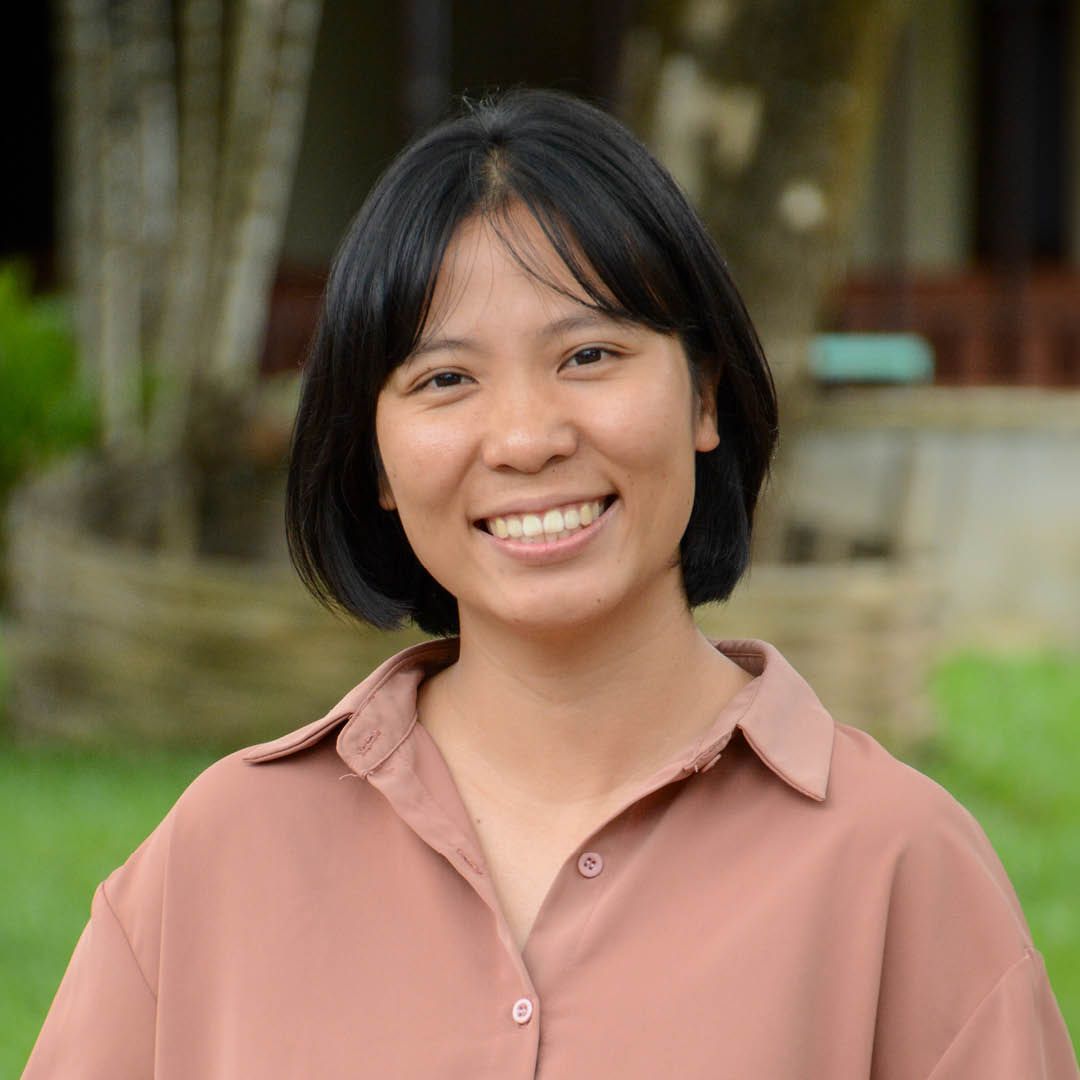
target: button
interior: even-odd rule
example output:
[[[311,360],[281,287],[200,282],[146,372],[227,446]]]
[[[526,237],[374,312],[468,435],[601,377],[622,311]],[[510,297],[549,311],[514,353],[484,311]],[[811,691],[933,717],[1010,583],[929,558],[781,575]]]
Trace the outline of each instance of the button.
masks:
[[[589,878],[595,877],[600,874],[603,868],[603,858],[598,852],[589,851],[581,854],[578,860],[577,865],[578,869],[582,876]]]
[[[514,1021],[520,1025],[528,1023],[533,1014],[533,1005],[530,999],[526,998],[520,998],[514,1004],[512,1010],[512,1014]]]

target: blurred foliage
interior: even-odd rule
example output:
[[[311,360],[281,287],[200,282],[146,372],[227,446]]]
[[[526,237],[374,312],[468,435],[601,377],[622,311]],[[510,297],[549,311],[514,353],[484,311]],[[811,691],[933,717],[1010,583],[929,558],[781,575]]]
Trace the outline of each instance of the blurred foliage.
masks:
[[[87,444],[97,433],[93,399],[78,378],[71,313],[68,305],[59,299],[36,297],[31,294],[29,270],[19,263],[0,264],[0,509],[13,488],[31,470],[55,454]]]

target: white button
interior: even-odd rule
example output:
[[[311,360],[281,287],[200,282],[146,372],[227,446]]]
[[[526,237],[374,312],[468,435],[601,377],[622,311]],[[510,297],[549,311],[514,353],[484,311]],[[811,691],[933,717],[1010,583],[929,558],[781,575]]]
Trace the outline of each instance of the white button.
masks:
[[[526,998],[520,998],[514,1004],[512,1010],[513,1019],[519,1024],[523,1025],[529,1022],[533,1013],[533,1005],[530,999]]]
[[[598,852],[588,851],[581,854],[578,860],[577,865],[580,874],[587,878],[592,878],[600,874],[603,868],[603,858]]]

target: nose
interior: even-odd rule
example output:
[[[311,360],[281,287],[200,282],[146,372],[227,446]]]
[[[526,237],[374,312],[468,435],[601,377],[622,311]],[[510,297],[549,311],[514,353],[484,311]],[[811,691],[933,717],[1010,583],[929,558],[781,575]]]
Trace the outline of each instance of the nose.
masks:
[[[537,473],[556,461],[572,456],[578,446],[578,429],[557,387],[547,388],[529,379],[515,379],[511,383],[491,392],[486,418],[482,455],[485,465],[492,470],[507,469],[525,473]]]

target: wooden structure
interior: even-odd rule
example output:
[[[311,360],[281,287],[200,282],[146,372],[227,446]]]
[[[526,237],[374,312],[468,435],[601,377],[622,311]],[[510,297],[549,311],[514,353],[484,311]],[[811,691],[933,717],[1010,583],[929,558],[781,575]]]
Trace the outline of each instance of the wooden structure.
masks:
[[[1080,387],[1080,273],[1059,269],[1012,275],[980,271],[951,275],[902,277],[866,276],[850,280],[838,295],[832,321],[837,330],[857,332],[914,331],[929,340],[935,353],[935,384],[949,386],[1009,385],[1013,386]]]
[[[70,465],[21,492],[11,510],[9,538],[14,623],[11,636],[14,732],[22,739],[58,738],[84,745],[201,745],[232,749],[279,734],[318,718],[386,656],[423,636],[417,632],[382,634],[352,626],[316,606],[283,559],[270,563],[225,557],[192,559],[111,542],[91,529],[77,509],[88,484],[84,466]]]

